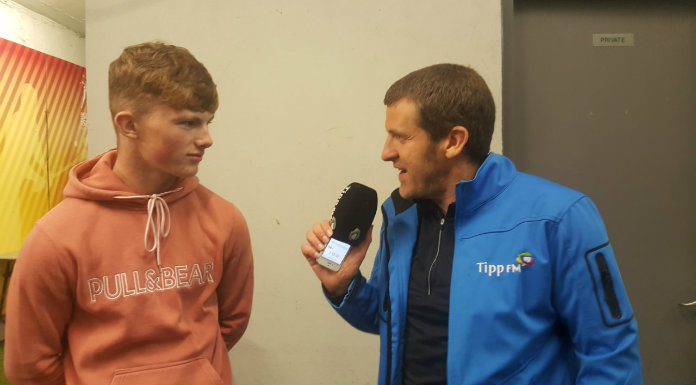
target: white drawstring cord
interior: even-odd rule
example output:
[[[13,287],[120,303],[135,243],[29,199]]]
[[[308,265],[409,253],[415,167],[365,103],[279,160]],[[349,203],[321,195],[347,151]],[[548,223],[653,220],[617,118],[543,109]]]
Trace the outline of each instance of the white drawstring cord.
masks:
[[[160,194],[124,196],[113,196],[117,199],[148,199],[147,207],[148,211],[148,216],[144,236],[144,246],[146,251],[151,252],[156,252],[157,265],[161,268],[160,249],[161,238],[165,238],[169,235],[171,222],[169,208],[162,196],[177,192],[183,189],[181,186],[180,188]],[[152,246],[148,246],[148,239],[152,230]]]
[[[165,200],[153,193],[148,200],[148,218],[144,238],[144,246],[147,251],[150,252],[156,251],[157,265],[161,267],[160,250],[160,237],[166,238],[168,236],[170,229],[170,217],[168,207]],[[151,228],[152,230],[152,234],[153,242],[152,247],[148,247],[148,235]],[[153,211],[155,215],[153,217]]]

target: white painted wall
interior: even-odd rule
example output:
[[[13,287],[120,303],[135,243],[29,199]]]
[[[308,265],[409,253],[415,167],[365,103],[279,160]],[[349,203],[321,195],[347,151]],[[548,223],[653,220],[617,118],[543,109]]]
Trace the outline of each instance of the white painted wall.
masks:
[[[75,32],[58,23],[46,17],[36,13],[10,0],[0,0],[0,37],[23,45],[36,50],[59,58],[81,66],[85,66],[85,39],[81,37]]]
[[[375,187],[382,201],[399,184],[395,170],[379,158],[385,136],[383,96],[389,85],[408,72],[438,62],[453,62],[474,66],[489,83],[500,112],[501,96],[501,3],[484,0],[439,0],[426,2],[387,0],[357,0],[346,2],[320,0],[214,1],[179,0],[136,2],[129,0],[86,0],[86,10],[89,122],[88,144],[93,155],[116,145],[107,107],[107,67],[126,45],[157,39],[189,48],[210,70],[219,87],[221,105],[212,128],[214,146],[207,153],[199,175],[203,183],[240,207],[249,223],[255,255],[256,271],[255,303],[248,332],[230,354],[236,384],[375,384],[378,361],[378,337],[357,331],[340,319],[324,301],[319,284],[298,250],[312,222],[328,217],[341,188],[353,180]],[[362,271],[369,275],[376,247],[374,243]],[[499,121],[492,149],[502,152]],[[374,224],[377,230],[381,224],[379,216]]]

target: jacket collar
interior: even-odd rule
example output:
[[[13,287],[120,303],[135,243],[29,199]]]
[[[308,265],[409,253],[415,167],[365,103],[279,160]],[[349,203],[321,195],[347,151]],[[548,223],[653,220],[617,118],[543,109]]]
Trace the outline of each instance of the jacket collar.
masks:
[[[480,166],[472,180],[463,180],[456,184],[456,208],[457,212],[466,213],[472,212],[497,196],[505,190],[515,178],[518,173],[516,168],[512,161],[503,155],[491,152]],[[398,187],[391,194],[391,200],[394,210],[394,215],[398,215],[410,208],[416,203],[414,200],[401,198]]]
[[[398,215],[414,205],[415,201],[410,199],[406,199],[402,197],[399,193],[399,187],[391,193],[391,198],[394,208],[394,215]]]
[[[503,192],[508,187],[518,174],[515,166],[510,159],[502,155],[494,153],[490,153],[478,170],[472,180],[463,180],[456,184],[456,200],[457,204],[456,208],[457,212],[468,213],[474,211]]]

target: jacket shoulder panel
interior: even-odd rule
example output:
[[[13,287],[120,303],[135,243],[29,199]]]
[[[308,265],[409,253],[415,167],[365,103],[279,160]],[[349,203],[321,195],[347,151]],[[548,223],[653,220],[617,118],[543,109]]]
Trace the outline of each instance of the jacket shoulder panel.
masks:
[[[586,198],[584,194],[569,188],[542,178],[520,172],[517,177],[498,196],[472,212],[464,214],[457,212],[457,216],[466,215],[464,219],[458,222],[468,224],[460,230],[462,236],[467,237],[475,236],[483,233],[508,231],[524,223],[544,221],[556,225],[561,219],[566,211],[579,200]]]

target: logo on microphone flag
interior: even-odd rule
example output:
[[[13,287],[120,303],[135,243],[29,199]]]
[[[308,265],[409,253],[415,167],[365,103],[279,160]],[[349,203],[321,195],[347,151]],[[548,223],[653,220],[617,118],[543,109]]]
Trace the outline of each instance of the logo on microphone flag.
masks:
[[[360,237],[360,233],[361,233],[359,228],[355,228],[354,231],[353,229],[349,235],[349,239],[352,241],[356,240]]]

